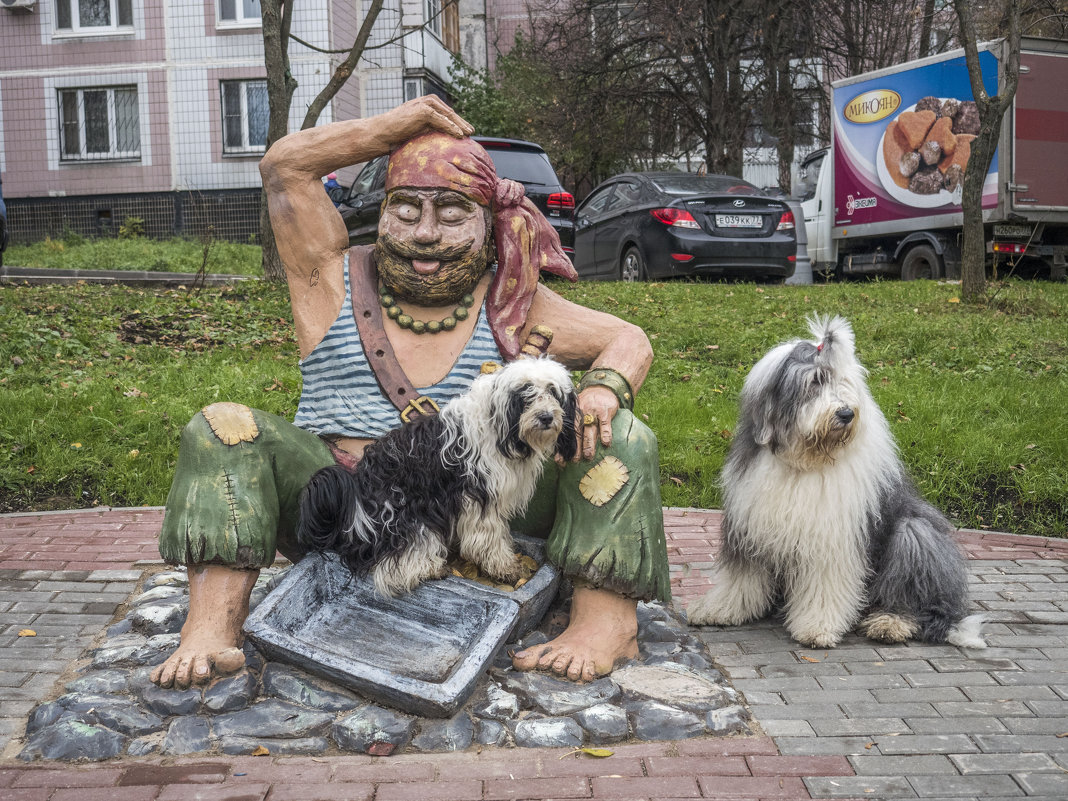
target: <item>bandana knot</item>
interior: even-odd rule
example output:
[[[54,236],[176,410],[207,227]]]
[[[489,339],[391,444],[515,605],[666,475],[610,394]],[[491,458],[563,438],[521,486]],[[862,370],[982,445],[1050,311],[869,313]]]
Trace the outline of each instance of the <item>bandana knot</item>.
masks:
[[[525,197],[525,187],[520,183],[510,179],[500,179],[495,187],[494,198],[495,205],[497,210],[511,208],[520,205]]]

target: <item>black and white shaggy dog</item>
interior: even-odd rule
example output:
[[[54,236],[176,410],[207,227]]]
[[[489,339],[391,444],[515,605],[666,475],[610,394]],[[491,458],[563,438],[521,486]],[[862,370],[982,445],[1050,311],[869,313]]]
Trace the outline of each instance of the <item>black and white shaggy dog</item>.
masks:
[[[809,647],[830,648],[855,627],[872,639],[894,643],[914,639],[985,648],[980,632],[982,616],[966,617],[967,583],[964,560],[953,539],[953,527],[939,511],[922,499],[902,464],[887,421],[868,390],[865,368],[855,359],[853,330],[845,319],[810,318],[813,341],[795,340],[776,346],[754,366],[742,389],[740,419],[722,475],[724,495],[723,544],[710,591],[689,608],[691,624],[735,625],[763,617],[777,600],[783,604],[786,628],[794,639]]]
[[[409,591],[425,579],[443,576],[451,545],[458,545],[460,556],[500,580],[510,582],[520,578],[509,522],[526,508],[547,460],[558,454],[567,461],[576,454],[576,394],[567,368],[548,358],[522,358],[476,379],[466,393],[447,404],[437,416],[421,417],[369,444],[353,473],[338,464],[314,473],[301,498],[298,540],[311,551],[333,551],[354,574],[371,573],[377,591],[387,596]]]

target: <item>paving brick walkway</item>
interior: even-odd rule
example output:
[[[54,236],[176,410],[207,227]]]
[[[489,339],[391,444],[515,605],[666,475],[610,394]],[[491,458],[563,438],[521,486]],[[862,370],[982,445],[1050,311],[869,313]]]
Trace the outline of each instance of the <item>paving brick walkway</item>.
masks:
[[[162,512],[150,507],[0,516],[0,798],[4,801],[285,801],[537,799],[657,800],[692,799],[920,798],[949,800],[1026,798],[1054,801],[1068,800],[1068,735],[1068,692],[1068,541],[965,530],[958,537],[970,560],[973,606],[989,613],[989,650],[968,653],[952,646],[882,646],[853,636],[831,652],[799,649],[775,621],[728,629],[695,629],[749,704],[763,732],[755,737],[617,745],[611,758],[599,759],[552,749],[494,749],[435,755],[224,758],[125,758],[95,765],[25,764],[14,759],[27,712],[50,692],[134,590],[144,571],[159,563],[155,543]],[[709,587],[708,571],[719,540],[719,515],[715,511],[668,509],[665,518],[676,603],[682,606]],[[38,636],[17,636],[27,628]]]

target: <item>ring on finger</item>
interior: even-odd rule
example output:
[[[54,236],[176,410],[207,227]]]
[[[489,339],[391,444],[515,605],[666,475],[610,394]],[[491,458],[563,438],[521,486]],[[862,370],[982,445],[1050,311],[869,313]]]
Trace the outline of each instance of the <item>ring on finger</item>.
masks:
[[[592,426],[597,420],[596,416],[587,412],[583,417],[582,421],[584,426]]]

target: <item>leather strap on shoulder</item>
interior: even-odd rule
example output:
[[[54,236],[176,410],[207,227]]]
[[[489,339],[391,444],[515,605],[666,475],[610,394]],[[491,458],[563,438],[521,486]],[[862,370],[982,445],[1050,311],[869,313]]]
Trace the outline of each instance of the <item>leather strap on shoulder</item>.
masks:
[[[384,394],[399,411],[403,422],[409,422],[413,417],[421,415],[428,416],[438,412],[438,406],[428,397],[420,396],[400,365],[385,330],[378,292],[378,281],[373,259],[373,248],[368,246],[351,248],[350,255],[350,278],[353,314],[359,332],[366,357]]]

